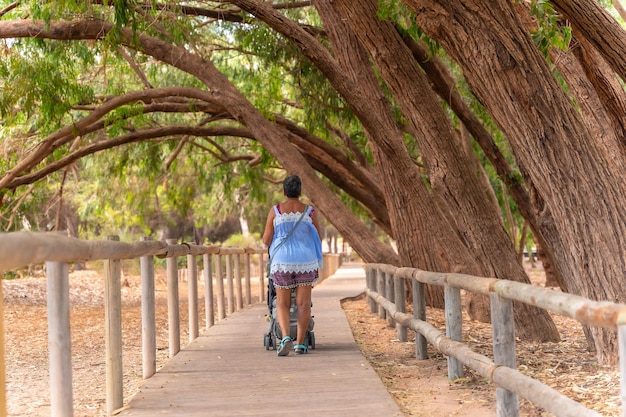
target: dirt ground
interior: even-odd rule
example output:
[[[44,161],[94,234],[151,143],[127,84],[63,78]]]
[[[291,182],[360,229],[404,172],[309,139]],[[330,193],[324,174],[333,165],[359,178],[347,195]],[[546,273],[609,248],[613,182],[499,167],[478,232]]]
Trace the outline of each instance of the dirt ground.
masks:
[[[398,342],[395,330],[388,327],[385,321],[370,313],[364,296],[342,303],[357,341],[366,356],[407,416],[459,416],[478,417],[495,415],[495,390],[493,385],[466,369],[466,377],[452,382],[447,379],[447,366],[444,356],[429,349],[430,361],[415,360],[413,339],[405,343]],[[14,280],[3,281],[8,405],[9,416],[50,416],[48,370],[46,292],[45,278],[41,275]],[[618,369],[597,366],[594,355],[586,351],[581,328],[575,321],[555,318],[563,339],[560,343],[535,344],[518,341],[517,349],[519,369],[607,416],[620,416]],[[105,377],[103,287],[100,273],[92,270],[72,272],[70,282],[74,400],[75,415],[80,417],[105,416]],[[142,383],[141,352],[140,278],[127,273],[123,279],[124,399],[130,399]],[[167,309],[165,276],[158,276],[156,285],[157,309],[157,369],[167,361]],[[489,326],[466,319],[463,330],[466,341],[477,352],[490,356],[491,340]],[[551,416],[520,398],[523,416]],[[187,308],[181,304],[181,348],[187,339]],[[443,329],[443,313],[428,309],[427,316],[432,324]],[[183,280],[179,284],[181,302],[185,304],[186,285]],[[199,303],[200,327],[204,325],[203,303]],[[258,292],[253,284],[253,300],[258,298]],[[541,280],[541,270],[533,272]],[[203,290],[201,284],[198,289],[201,295]]]

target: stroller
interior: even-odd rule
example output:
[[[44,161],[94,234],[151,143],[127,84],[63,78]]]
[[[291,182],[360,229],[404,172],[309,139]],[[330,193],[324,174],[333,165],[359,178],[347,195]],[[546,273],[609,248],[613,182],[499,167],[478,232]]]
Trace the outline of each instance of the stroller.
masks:
[[[268,322],[268,331],[264,336],[264,345],[267,350],[276,349],[283,336],[276,315],[276,291],[272,279],[268,278],[267,302],[269,313],[266,317]],[[297,335],[297,318],[296,291],[294,288],[291,294],[290,321],[290,337],[295,340]],[[313,316],[312,315],[309,324],[303,343],[305,345],[311,349],[315,349],[315,338],[313,330],[314,324]]]

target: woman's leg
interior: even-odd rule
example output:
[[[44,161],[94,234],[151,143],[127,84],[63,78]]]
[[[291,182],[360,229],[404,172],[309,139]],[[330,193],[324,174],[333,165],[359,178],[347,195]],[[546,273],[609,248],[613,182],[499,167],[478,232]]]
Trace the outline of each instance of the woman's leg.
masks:
[[[283,288],[276,288],[276,295],[277,309],[276,314],[280,329],[281,329],[282,337],[289,336],[290,334],[290,317],[291,295],[292,290]]]
[[[307,333],[310,321],[311,311],[311,303],[312,285],[304,285],[296,288],[297,321],[297,331],[296,344],[300,345],[304,344],[304,339]]]

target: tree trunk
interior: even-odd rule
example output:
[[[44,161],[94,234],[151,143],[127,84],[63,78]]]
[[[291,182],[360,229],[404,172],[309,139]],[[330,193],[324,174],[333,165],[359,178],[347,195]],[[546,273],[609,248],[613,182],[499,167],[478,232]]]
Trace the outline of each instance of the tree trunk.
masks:
[[[441,209],[450,211],[451,225],[480,266],[479,275],[495,277],[528,283],[529,279],[518,260],[514,247],[504,228],[499,211],[483,188],[483,184],[475,169],[474,156],[465,152],[426,77],[418,68],[410,50],[406,46],[391,23],[380,21],[377,16],[377,1],[371,0],[335,0],[352,29],[368,51],[413,129],[424,160],[428,166],[430,183],[434,192],[446,206]],[[520,338],[550,341],[559,340],[558,331],[546,311],[520,303],[516,307],[516,324]],[[455,249],[446,247],[447,252]]]
[[[617,22],[603,6],[596,1],[588,0],[550,0],[557,11],[561,12],[568,21],[577,31],[581,32],[602,55],[606,61],[622,80],[626,80],[626,61],[623,59],[626,54],[626,34],[623,27]]]
[[[626,177],[621,166],[625,157],[616,138],[599,143],[592,139],[578,112],[561,88],[509,2],[503,0],[435,1],[404,0],[416,13],[421,28],[432,38],[438,41],[463,70],[467,81],[476,96],[490,112],[505,134],[518,161],[545,203],[545,208],[539,216],[542,236],[552,251],[570,291],[597,300],[625,301],[622,282],[626,267],[626,222],[624,206],[626,191]],[[615,332],[592,328],[599,359],[603,363],[615,360]]]
[[[603,58],[590,44],[583,36],[576,36],[575,41],[578,41],[578,45],[570,49],[581,65],[588,79],[598,96],[599,103],[595,104],[596,108],[603,109],[606,114],[609,122],[599,121],[603,125],[610,126],[620,141],[622,146],[626,146],[626,93],[619,80]]]
[[[434,91],[447,103],[471,134],[493,166],[500,179],[505,183],[510,195],[515,202],[521,214],[528,223],[533,234],[539,243],[543,242],[543,237],[539,231],[540,227],[536,209],[532,206],[530,193],[525,189],[524,184],[509,165],[493,139],[479,120],[471,111],[458,91],[452,76],[446,66],[435,56],[431,56],[428,52],[428,47],[415,41],[404,33],[403,40],[410,49],[416,61],[424,71],[432,84]],[[545,258],[554,266],[553,271],[556,276],[561,275],[558,267],[552,259],[552,249],[546,247],[544,254]],[[554,227],[544,223],[543,227]]]
[[[364,122],[379,172],[380,177],[386,179],[382,184],[392,225],[393,235],[397,242],[402,265],[428,270],[441,270],[441,266],[437,255],[442,254],[431,250],[436,246],[429,231],[438,228],[434,223],[424,224],[424,212],[436,213],[437,209],[424,184],[415,163],[411,160],[403,143],[403,134],[396,125],[390,108],[379,88],[366,56],[344,23],[334,11],[334,5],[325,1],[317,1],[316,5],[324,23],[338,62],[348,75],[352,75],[354,81],[358,81],[360,88],[357,95],[349,94],[347,100],[356,110],[358,116]],[[430,306],[443,307],[443,293],[440,287],[427,287],[427,301]],[[371,103],[377,103],[377,109],[371,109]]]

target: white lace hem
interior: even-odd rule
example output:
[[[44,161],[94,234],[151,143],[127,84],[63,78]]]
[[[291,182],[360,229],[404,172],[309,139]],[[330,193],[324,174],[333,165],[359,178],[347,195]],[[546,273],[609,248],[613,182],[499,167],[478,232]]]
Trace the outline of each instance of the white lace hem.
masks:
[[[304,273],[313,272],[319,269],[319,261],[311,261],[313,262],[295,264],[289,263],[277,263],[276,265],[272,264],[271,269],[272,273],[276,272],[297,273]]]

